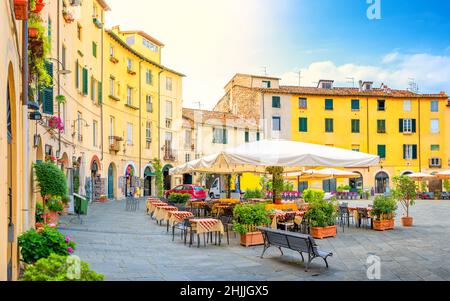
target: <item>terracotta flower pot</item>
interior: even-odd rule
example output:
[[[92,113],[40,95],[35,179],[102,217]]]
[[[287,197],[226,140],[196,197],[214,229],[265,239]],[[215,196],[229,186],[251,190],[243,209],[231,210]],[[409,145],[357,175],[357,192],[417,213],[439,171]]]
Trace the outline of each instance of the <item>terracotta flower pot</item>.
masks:
[[[28,4],[28,0],[14,0],[14,11],[16,20],[27,20],[28,18],[27,10]]]
[[[57,212],[53,212],[51,211],[47,213],[46,224],[53,224],[57,225],[59,221],[59,213]]]
[[[373,223],[373,229],[377,231],[393,230],[395,225],[395,223],[394,219],[390,219],[392,220],[374,220]]]
[[[275,204],[282,204],[282,199],[276,199],[275,202]]]
[[[38,29],[33,27],[30,27],[28,30],[28,35],[30,39],[33,39],[38,37]]]
[[[36,13],[40,13],[45,6],[45,3],[43,3],[43,0],[36,0],[36,2],[35,9],[31,12]]]
[[[328,227],[312,227],[311,230],[311,236],[314,238],[321,239],[331,237],[336,237],[337,233],[337,227],[335,226],[330,226]]]
[[[413,225],[413,217],[403,217],[402,216],[401,221],[402,226],[407,227],[412,227]]]
[[[248,233],[240,235],[240,244],[246,247],[260,245],[264,244],[264,241],[263,236],[261,232],[248,232]]]

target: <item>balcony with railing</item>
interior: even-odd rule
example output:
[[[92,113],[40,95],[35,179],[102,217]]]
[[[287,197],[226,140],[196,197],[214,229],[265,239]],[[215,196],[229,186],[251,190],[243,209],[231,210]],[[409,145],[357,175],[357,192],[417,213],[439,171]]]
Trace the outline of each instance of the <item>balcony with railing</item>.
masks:
[[[164,150],[164,161],[168,161],[172,162],[176,161],[176,151],[172,150],[174,149],[164,147],[163,152]]]
[[[122,143],[123,139],[122,137],[114,136],[110,136],[109,139],[109,150],[116,153],[120,151],[121,141]]]

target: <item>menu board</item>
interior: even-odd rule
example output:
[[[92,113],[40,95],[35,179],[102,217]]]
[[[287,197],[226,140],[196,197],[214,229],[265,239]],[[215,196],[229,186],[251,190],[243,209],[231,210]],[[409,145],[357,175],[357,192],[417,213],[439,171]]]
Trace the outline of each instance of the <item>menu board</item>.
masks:
[[[98,176],[99,177],[95,177],[93,181],[93,199],[95,200],[99,200],[102,195],[106,195],[106,189],[105,191],[106,185],[106,179]]]

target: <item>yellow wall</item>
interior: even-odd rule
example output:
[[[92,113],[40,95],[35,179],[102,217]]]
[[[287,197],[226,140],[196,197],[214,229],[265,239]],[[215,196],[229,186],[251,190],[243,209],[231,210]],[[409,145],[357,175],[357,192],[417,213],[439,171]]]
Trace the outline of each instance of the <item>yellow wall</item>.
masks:
[[[374,185],[375,174],[382,169],[389,174],[391,181],[393,176],[399,175],[406,171],[418,172],[420,168],[425,172],[440,171],[429,167],[429,158],[438,157],[442,159],[444,169],[446,168],[447,162],[445,153],[448,143],[445,138],[446,131],[449,126],[444,115],[449,112],[446,106],[447,98],[420,98],[420,106],[419,99],[411,99],[411,111],[404,112],[404,98],[366,97],[360,97],[360,111],[351,111],[351,100],[359,97],[345,96],[327,96],[293,95],[291,100],[292,122],[292,140],[326,145],[348,149],[359,147],[360,151],[377,155],[379,145],[386,145],[386,160],[382,160],[381,166],[365,169],[352,169],[362,173],[364,177],[364,186],[369,187]],[[399,119],[407,119],[405,118],[417,119],[417,133],[411,134],[399,133]],[[403,144],[417,144],[420,149],[417,160],[403,160]],[[440,120],[440,134],[430,134],[430,122],[431,118]],[[308,132],[304,133],[299,131],[299,117],[308,117]],[[325,118],[334,118],[334,133],[325,133]],[[377,133],[377,119],[386,119],[386,134]],[[351,133],[351,119],[360,119],[360,133]],[[430,106],[430,100],[439,100],[439,113],[431,112]],[[386,99],[386,111],[377,111],[377,99]],[[307,98],[307,109],[299,109],[298,98]],[[325,110],[325,98],[333,100],[333,111]],[[431,152],[431,144],[440,144],[440,151]],[[348,183],[348,179],[343,182]]]

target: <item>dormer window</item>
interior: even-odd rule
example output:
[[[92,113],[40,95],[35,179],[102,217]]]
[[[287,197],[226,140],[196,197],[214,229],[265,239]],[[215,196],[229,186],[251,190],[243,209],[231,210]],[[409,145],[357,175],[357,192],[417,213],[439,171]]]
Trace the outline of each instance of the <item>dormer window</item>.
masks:
[[[333,89],[333,85],[334,81],[330,80],[320,80],[318,86],[318,88],[324,89],[331,90]]]
[[[265,89],[271,88],[271,81],[262,81],[262,88],[267,88]]]

